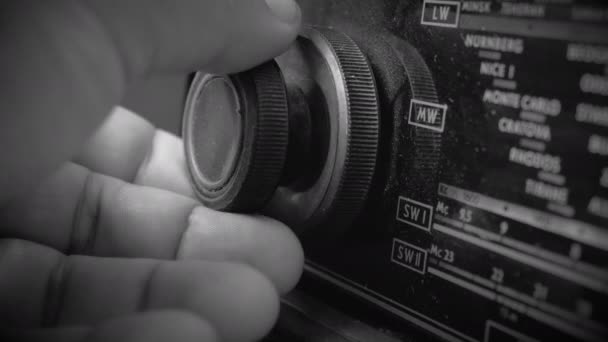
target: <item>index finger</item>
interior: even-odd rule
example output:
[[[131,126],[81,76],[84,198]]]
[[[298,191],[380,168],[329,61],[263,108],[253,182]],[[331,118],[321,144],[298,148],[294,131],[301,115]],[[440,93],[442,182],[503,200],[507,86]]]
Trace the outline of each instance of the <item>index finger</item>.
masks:
[[[174,70],[188,71],[199,69],[215,72],[233,72],[248,68],[281,53],[296,36],[300,22],[300,11],[292,0],[187,0],[175,1],[153,0],[59,0],[55,1],[11,0],[0,3],[0,73],[3,85],[0,89],[0,111],[2,118],[0,129],[0,204],[17,191],[27,188],[76,153],[86,139],[115,105],[119,103],[131,79],[155,70]]]

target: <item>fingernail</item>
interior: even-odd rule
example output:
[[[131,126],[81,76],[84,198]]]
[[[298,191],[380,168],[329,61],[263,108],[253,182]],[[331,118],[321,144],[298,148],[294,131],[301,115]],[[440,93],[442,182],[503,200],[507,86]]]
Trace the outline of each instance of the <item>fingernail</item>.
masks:
[[[300,9],[296,2],[292,0],[265,0],[268,6],[272,10],[273,14],[283,21],[288,22],[292,22],[298,17]]]

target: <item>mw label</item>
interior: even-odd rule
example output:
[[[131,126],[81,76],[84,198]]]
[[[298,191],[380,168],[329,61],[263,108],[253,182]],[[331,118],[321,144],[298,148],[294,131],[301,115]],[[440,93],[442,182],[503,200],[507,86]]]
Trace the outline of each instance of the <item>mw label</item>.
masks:
[[[415,126],[421,127],[439,132],[444,132],[445,120],[447,109],[447,105],[434,103],[412,99],[410,105],[408,119],[408,123]]]

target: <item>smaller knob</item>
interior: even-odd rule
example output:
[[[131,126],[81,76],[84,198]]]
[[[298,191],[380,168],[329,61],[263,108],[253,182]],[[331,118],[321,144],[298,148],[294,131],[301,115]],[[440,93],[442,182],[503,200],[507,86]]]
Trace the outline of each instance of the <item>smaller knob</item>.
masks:
[[[288,103],[285,85],[280,69],[273,60],[252,69],[235,75],[215,75],[198,73],[193,80],[185,107],[182,129],[188,166],[197,197],[207,206],[214,209],[227,211],[250,212],[258,210],[268,202],[280,181],[286,158],[288,141]]]

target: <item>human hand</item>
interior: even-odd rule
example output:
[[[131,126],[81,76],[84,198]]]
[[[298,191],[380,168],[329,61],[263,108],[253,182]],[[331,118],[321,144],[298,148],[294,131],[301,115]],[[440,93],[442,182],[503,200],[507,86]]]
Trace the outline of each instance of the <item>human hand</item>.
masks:
[[[279,295],[293,288],[302,271],[303,255],[299,241],[287,227],[269,218],[215,212],[198,205],[188,181],[181,139],[155,128],[136,114],[116,106],[133,80],[154,72],[203,70],[220,73],[244,70],[281,53],[296,36],[300,22],[299,8],[290,0],[227,0],[52,0],[8,0],[0,5],[0,216],[0,335],[10,339],[78,341],[245,341],[259,339],[267,333],[278,317]]]

